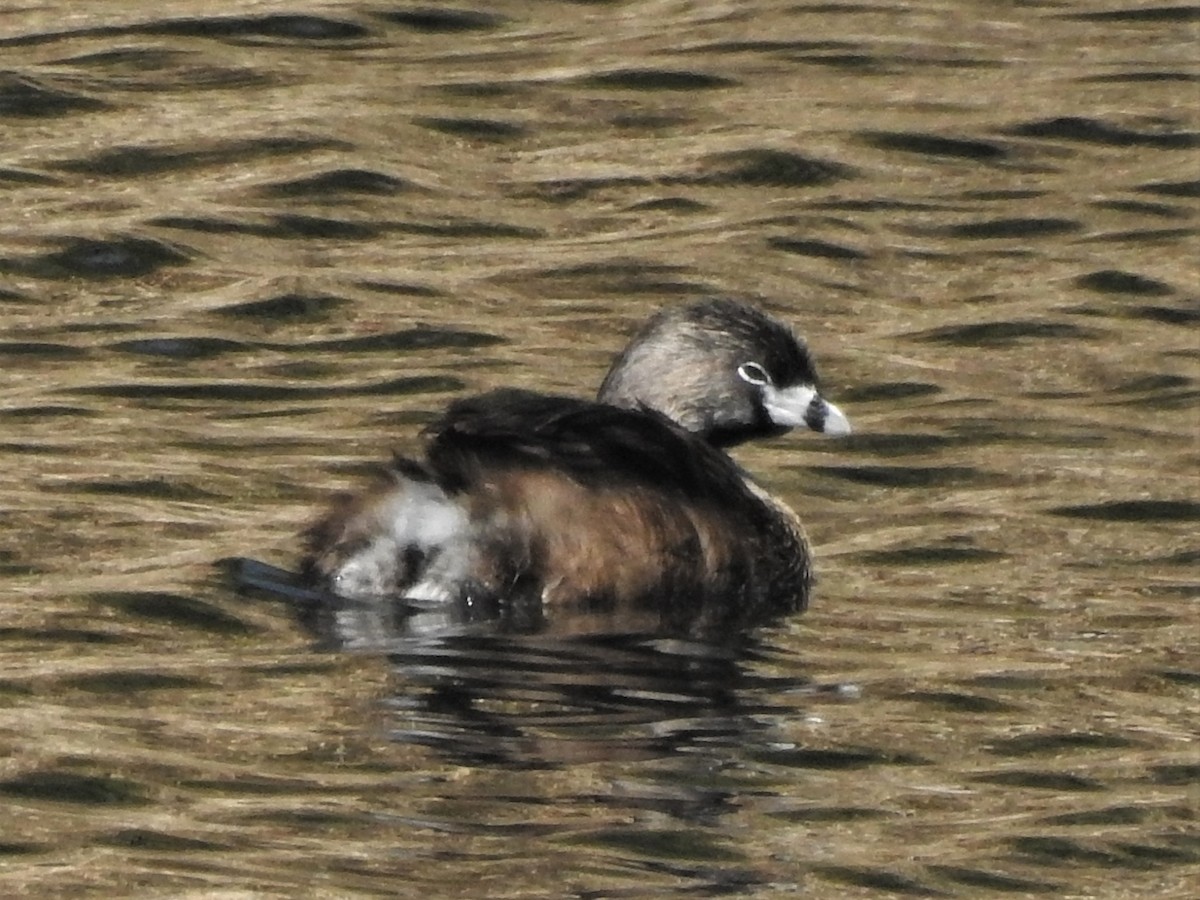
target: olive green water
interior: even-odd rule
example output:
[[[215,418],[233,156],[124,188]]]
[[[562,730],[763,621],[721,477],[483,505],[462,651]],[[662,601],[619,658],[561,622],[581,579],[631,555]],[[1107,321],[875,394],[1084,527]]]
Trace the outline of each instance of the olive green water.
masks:
[[[1190,897],[1200,894],[1200,615],[1197,608],[1200,136],[1197,6],[1165,3],[506,2],[431,7],[391,3],[59,2],[0,9],[0,822],[0,896],[359,897],[969,896]],[[833,398],[859,429],[843,442],[800,434],[738,452],[740,460],[803,513],[817,549],[818,586],[810,612],[767,629],[735,658],[631,640],[432,638],[369,651],[318,647],[281,602],[235,591],[213,563],[235,554],[292,564],[297,530],[327,496],[394,449],[413,450],[419,425],[457,393],[507,384],[589,395],[634,322],[661,305],[718,292],[760,300],[807,333]]]

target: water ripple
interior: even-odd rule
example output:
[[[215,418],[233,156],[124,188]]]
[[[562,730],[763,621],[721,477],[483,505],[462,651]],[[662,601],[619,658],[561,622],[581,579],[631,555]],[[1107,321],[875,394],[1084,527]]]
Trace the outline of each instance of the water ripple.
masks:
[[[0,116],[24,118],[39,118],[60,116],[80,112],[90,112],[108,108],[108,104],[95,98],[56,87],[49,82],[11,72],[0,72]]]

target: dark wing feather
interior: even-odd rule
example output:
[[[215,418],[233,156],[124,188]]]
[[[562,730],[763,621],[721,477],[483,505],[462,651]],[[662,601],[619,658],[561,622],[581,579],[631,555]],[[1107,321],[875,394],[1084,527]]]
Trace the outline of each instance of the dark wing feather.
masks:
[[[747,496],[740,469],[723,453],[654,411],[623,409],[591,401],[510,389],[503,389],[455,401],[441,419],[427,429],[429,463],[440,483],[451,491],[461,490],[472,481],[482,465],[549,467],[562,471],[581,483],[597,486],[633,483],[696,500]]]

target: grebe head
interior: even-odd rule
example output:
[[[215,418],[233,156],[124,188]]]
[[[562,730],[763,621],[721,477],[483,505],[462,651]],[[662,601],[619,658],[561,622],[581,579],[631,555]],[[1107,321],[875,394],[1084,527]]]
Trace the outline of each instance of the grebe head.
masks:
[[[800,426],[831,435],[849,434],[851,427],[845,415],[820,395],[814,364],[804,342],[789,327],[758,309],[731,299],[714,299],[661,311],[639,330],[613,364],[603,382],[598,399],[603,403],[631,409],[653,409],[717,446],[730,446],[752,438],[775,435]]]

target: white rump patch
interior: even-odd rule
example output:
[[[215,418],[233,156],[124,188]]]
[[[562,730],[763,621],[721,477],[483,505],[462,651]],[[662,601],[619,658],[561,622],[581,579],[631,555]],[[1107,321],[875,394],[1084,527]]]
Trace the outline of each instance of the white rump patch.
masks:
[[[446,602],[456,598],[469,573],[468,515],[436,485],[426,482],[406,480],[362,514],[368,520],[358,522],[371,537],[366,545],[342,562],[332,574],[332,586],[338,594],[353,599],[367,599],[398,595],[431,602]],[[423,561],[423,567],[416,571],[404,571],[407,561],[414,556]]]

